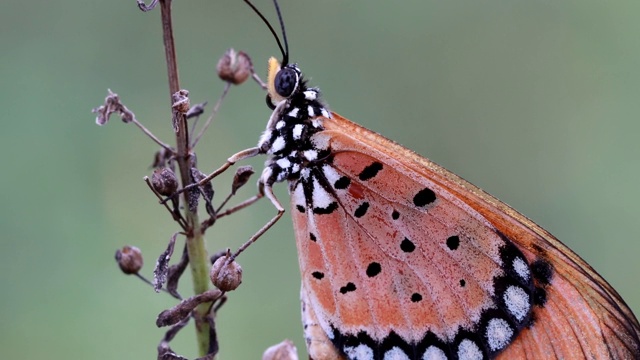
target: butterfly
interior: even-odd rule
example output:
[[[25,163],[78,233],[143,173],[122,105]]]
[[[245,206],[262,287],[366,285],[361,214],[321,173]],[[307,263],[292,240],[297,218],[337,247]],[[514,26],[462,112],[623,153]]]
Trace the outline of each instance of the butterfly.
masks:
[[[320,97],[319,89],[309,86],[297,64],[288,63],[289,51],[280,9],[274,0],[283,35],[284,49],[273,27],[249,1],[245,0],[270,28],[283,55],[283,60],[269,59],[267,104],[273,111],[257,146],[231,156],[228,165],[256,155],[268,155],[259,183],[260,195],[269,198],[279,213],[260,230],[254,239],[276,222],[285,211],[271,189],[276,183],[288,182],[302,282],[301,291],[303,326],[311,359],[393,360],[416,359],[640,359],[640,324],[616,291],[588,264],[544,229],[502,202],[435,163],[329,110]]]

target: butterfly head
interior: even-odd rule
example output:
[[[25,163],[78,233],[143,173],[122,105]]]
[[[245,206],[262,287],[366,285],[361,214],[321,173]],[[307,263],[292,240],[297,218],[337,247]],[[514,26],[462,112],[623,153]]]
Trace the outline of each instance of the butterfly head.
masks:
[[[268,96],[267,103],[276,104],[282,101],[290,98],[294,95],[301,89],[302,81],[302,75],[300,70],[296,64],[288,64],[282,65],[277,59],[273,57],[269,59],[268,80]]]

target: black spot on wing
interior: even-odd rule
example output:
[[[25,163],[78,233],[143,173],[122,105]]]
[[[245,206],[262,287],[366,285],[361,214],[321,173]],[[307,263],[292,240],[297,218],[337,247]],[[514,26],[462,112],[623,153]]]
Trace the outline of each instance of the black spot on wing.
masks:
[[[315,235],[316,234],[310,233],[309,236],[310,236],[310,240],[315,242],[316,240],[317,242],[317,239]]]
[[[359,218],[365,215],[369,207],[369,203],[368,202],[364,202],[355,210],[354,215],[357,218]]]
[[[360,174],[359,173],[358,177],[361,181],[365,181],[370,179],[376,176],[379,171],[382,170],[383,166],[380,162],[373,162],[373,163],[364,168]]]
[[[460,240],[458,236],[452,236],[448,238],[447,237],[446,243],[447,247],[451,250],[454,250],[458,249]]]
[[[413,202],[415,206],[422,207],[427,205],[435,201],[436,199],[435,193],[430,189],[428,188],[424,188],[424,189],[419,191],[413,198]]]
[[[464,279],[460,279],[460,280],[459,282],[461,287],[465,287],[466,285],[466,281]]]
[[[350,184],[351,179],[345,176],[342,176],[342,177],[335,181],[334,185],[335,189],[342,190],[347,188]]]
[[[403,252],[410,253],[414,251],[416,247],[414,243],[410,240],[407,238],[403,238],[405,239],[401,242],[400,247]]]
[[[350,282],[349,281],[346,285],[340,288],[340,292],[341,294],[345,294],[356,290],[356,287],[354,283]]]
[[[535,287],[534,290],[533,297],[533,301],[534,305],[536,305],[542,307],[546,304],[547,298],[546,290],[543,288],[539,287]]]
[[[413,293],[411,296],[411,301],[415,303],[416,302],[418,302],[422,300],[422,295],[418,293]]]
[[[380,264],[376,262],[373,262],[369,264],[366,270],[366,273],[369,278],[373,277],[377,275],[381,272],[381,266]]]
[[[549,284],[553,276],[554,271],[552,265],[547,261],[540,259],[536,259],[531,265],[531,271],[535,279],[544,285]]]
[[[296,205],[296,209],[301,213],[305,213],[305,207],[301,205]]]
[[[393,220],[397,220],[398,219],[400,215],[398,211],[397,210],[393,210],[392,214],[392,218]]]
[[[312,276],[317,279],[319,280],[324,278],[324,273],[317,271],[316,271],[312,273]]]
[[[338,209],[338,205],[337,202],[331,202],[327,207],[323,208],[319,207],[315,207],[313,210],[313,213],[316,214],[320,215],[325,214],[330,214],[334,212],[334,211]]]

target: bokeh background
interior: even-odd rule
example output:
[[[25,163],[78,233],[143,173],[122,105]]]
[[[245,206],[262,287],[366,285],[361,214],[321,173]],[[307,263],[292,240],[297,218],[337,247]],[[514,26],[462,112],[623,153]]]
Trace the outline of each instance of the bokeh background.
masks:
[[[492,193],[544,226],[594,266],[620,293],[636,313],[640,313],[640,226],[640,119],[640,2],[636,1],[371,1],[281,1],[293,58],[323,94],[332,109],[417,151]],[[145,274],[150,276],[154,261],[176,227],[143,182],[156,147],[135,128],[116,120],[103,127],[96,126],[90,109],[101,104],[109,87],[118,94],[144,124],[167,142],[172,142],[167,84],[158,10],[142,14],[133,1],[42,1],[2,0],[0,7],[0,146],[3,168],[0,178],[0,346],[3,358],[36,359],[152,359],[163,330],[154,327],[156,315],[175,301],[120,273],[113,259],[114,250],[127,243],[140,247],[146,256]],[[220,359],[258,359],[265,347],[290,337],[304,354],[299,315],[297,260],[290,220],[287,216],[241,257],[245,281],[219,313]],[[277,46],[262,23],[241,0],[174,2],[176,37],[182,87],[190,90],[192,102],[215,101],[223,88],[214,71],[218,57],[229,47],[249,52],[259,73],[264,76],[268,56],[278,55]],[[264,95],[253,82],[232,89],[215,122],[197,150],[202,171],[215,169],[228,155],[255,144],[271,112],[264,106]],[[266,200],[219,223],[207,235],[210,252],[237,247],[276,212]],[[193,330],[187,327],[174,343],[174,349],[191,358],[196,354]],[[228,175],[215,183],[220,200],[230,186]],[[256,5],[275,21],[271,2],[256,0]],[[190,296],[190,279],[184,278],[180,292]],[[253,186],[247,186],[236,201],[254,194]],[[278,186],[278,195],[287,203],[285,186]],[[248,162],[260,170],[263,159]]]

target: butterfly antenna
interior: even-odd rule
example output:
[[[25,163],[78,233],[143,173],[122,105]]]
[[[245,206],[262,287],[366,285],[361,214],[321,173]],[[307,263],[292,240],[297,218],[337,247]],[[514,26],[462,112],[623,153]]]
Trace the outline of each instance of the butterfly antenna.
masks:
[[[288,44],[285,31],[284,24],[278,4],[276,0],[274,0],[275,7],[277,12],[283,34],[284,42],[286,47],[283,48],[281,41],[279,37],[272,26],[262,13],[248,0],[244,0],[254,11],[263,21],[268,27],[272,34],[276,40],[280,50],[283,56],[282,64],[280,65],[284,66],[288,64]]]
[[[274,0],[274,3],[278,17],[281,27],[281,29],[283,37],[285,49],[285,53],[283,55],[283,66],[288,64],[288,60],[289,52],[288,43],[284,23],[279,6],[277,0]]]

